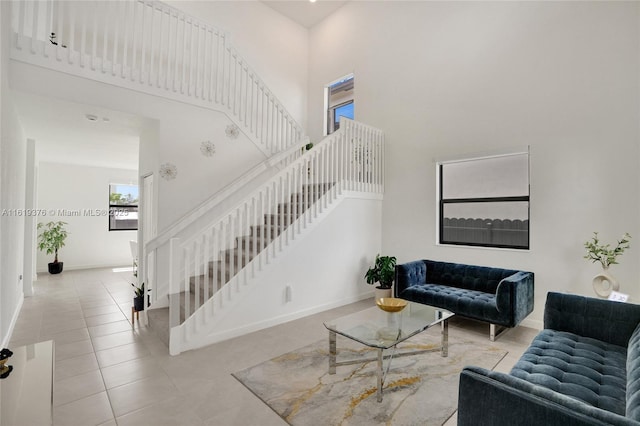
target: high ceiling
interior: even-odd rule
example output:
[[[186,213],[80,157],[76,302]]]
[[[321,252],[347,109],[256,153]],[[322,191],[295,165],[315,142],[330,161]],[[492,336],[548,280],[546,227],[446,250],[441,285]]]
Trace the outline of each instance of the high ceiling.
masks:
[[[144,119],[127,114],[96,107],[18,92],[16,92],[16,106],[26,137],[36,140],[37,154],[40,161],[137,170],[138,166],[139,136],[144,124]],[[96,119],[90,121],[87,115]]]
[[[285,1],[281,0],[277,1],[263,0],[263,3],[282,14],[288,17],[306,28],[310,28],[322,20],[347,3],[347,1],[319,0],[313,3],[308,0],[291,0]]]

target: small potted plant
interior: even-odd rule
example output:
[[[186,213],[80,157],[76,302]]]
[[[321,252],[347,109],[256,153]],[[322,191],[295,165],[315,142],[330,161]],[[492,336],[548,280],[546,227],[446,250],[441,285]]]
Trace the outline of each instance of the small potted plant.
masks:
[[[395,275],[396,257],[390,256],[381,256],[378,254],[375,259],[374,267],[369,268],[365,275],[366,282],[372,285],[379,282],[379,284],[376,288],[376,299],[387,297],[391,297],[391,289]]]
[[[599,261],[603,269],[602,272],[596,275],[593,279],[592,283],[595,293],[602,298],[608,298],[612,291],[618,292],[620,286],[618,281],[608,271],[610,265],[617,264],[617,258],[625,252],[630,246],[630,242],[631,236],[626,232],[613,248],[609,244],[605,244],[601,243],[598,236],[598,232],[594,232],[592,239],[584,243],[587,253],[584,257],[594,263]]]
[[[48,270],[50,274],[58,274],[62,272],[63,268],[63,262],[58,262],[58,250],[65,245],[65,241],[68,234],[64,227],[67,223],[65,222],[59,221],[57,222],[39,223],[36,228],[43,231],[39,235],[39,241],[38,246],[41,251],[46,251],[47,254],[54,254],[54,261],[48,264]]]
[[[131,283],[131,284],[134,288],[134,292],[135,296],[133,299],[134,309],[139,312],[144,310],[144,302],[145,286],[144,282],[139,286],[138,287],[135,283]]]

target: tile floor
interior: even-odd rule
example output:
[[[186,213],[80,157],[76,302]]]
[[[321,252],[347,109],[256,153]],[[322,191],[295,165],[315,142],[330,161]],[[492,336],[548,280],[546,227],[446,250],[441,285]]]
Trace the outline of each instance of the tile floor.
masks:
[[[10,342],[10,347],[54,339],[56,355],[54,394],[54,425],[149,425],[284,426],[285,422],[230,375],[234,372],[327,337],[323,321],[371,306],[373,300],[365,300],[177,356],[171,358],[165,345],[148,329],[138,323],[132,328],[130,315],[133,291],[129,283],[131,272],[113,272],[109,269],[66,271],[60,275],[41,274],[35,286],[35,296],[26,298]],[[508,372],[538,331],[529,328],[518,327],[505,333],[495,344],[510,352],[495,370]],[[488,343],[488,325],[456,319],[450,323],[450,335],[472,338],[484,343]],[[455,415],[445,425],[456,425]]]

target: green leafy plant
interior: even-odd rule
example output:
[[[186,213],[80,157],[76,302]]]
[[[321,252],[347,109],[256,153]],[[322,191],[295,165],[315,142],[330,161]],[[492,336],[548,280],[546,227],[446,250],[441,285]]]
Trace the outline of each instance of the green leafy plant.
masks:
[[[68,233],[63,226],[67,224],[66,222],[59,221],[57,222],[39,223],[36,228],[43,231],[38,235],[39,239],[38,246],[41,251],[46,251],[47,254],[55,254],[53,263],[58,263],[58,250],[65,245],[65,241],[68,235]]]
[[[631,237],[628,233],[625,233],[613,249],[610,244],[602,244],[598,237],[598,232],[594,232],[592,239],[584,243],[585,248],[587,249],[587,254],[583,257],[593,262],[599,261],[604,269],[606,269],[613,264],[617,264],[617,257],[623,254],[625,250],[629,248],[631,244],[629,244]]]
[[[144,282],[139,286],[138,287],[135,283],[131,283],[131,284],[134,288],[134,292],[136,297],[143,297],[144,295],[145,290],[145,286]]]
[[[374,284],[378,281],[380,283],[379,288],[384,289],[388,289],[392,286],[395,273],[396,257],[385,256],[381,256],[378,254],[375,259],[374,266],[369,268],[365,275],[366,280],[368,284]]]

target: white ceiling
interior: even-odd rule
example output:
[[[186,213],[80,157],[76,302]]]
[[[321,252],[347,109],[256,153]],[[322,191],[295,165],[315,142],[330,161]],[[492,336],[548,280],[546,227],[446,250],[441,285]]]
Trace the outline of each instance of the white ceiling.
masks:
[[[138,170],[139,136],[144,125],[144,119],[132,115],[91,106],[23,93],[16,93],[16,106],[26,137],[36,140],[36,151],[39,161]],[[89,121],[86,117],[87,113],[97,116],[97,121]]]
[[[312,4],[309,0],[281,0],[277,1],[263,0],[263,3],[282,14],[288,17],[306,28],[310,28],[322,20],[347,3],[347,1],[329,0],[318,0]]]

